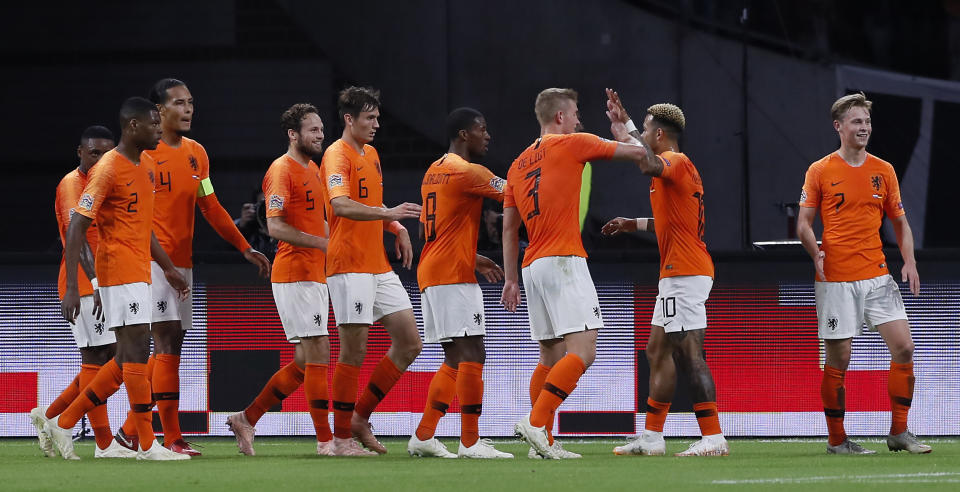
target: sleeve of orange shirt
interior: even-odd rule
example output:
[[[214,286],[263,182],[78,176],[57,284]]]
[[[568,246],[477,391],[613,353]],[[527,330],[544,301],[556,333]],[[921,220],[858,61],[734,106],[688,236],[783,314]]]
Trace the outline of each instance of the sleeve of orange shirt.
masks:
[[[683,170],[685,169],[685,163],[680,155],[669,151],[655,157],[660,160],[663,167],[660,175],[656,177],[664,180],[673,181],[679,180],[683,174]]]
[[[819,183],[821,172],[821,167],[818,162],[808,167],[801,193],[799,206],[809,208],[815,208],[819,207],[821,200],[821,195]],[[899,200],[899,192],[898,197]]]
[[[229,213],[223,207],[218,200],[215,194],[212,193],[199,198],[197,202],[201,212],[206,220],[221,237],[232,245],[238,250],[242,252],[252,248],[240,232]]]
[[[291,196],[291,190],[289,177],[282,167],[274,165],[269,169],[264,178],[262,189],[266,205],[266,218],[287,216],[286,207],[290,202]]]
[[[324,178],[327,191],[330,200],[342,196],[350,196],[351,163],[348,158],[340,152],[335,152],[326,159],[324,163]]]
[[[76,207],[75,212],[93,220],[96,218],[97,214],[105,199],[115,184],[115,176],[112,169],[107,166],[94,166],[90,171],[88,175],[88,181],[81,195]]]
[[[472,164],[464,175],[464,191],[467,193],[493,199],[500,201],[504,201],[504,189],[506,184],[505,180],[495,175],[488,169],[484,166]]]
[[[902,204],[898,180],[892,167],[884,178],[886,183],[886,195],[884,203],[884,209],[888,218],[895,218],[905,215],[905,211]]]
[[[503,202],[503,207],[506,208],[512,207],[516,208],[516,202],[514,196],[512,187],[509,182],[510,181],[505,181],[504,187]]]
[[[617,142],[605,139],[593,134],[585,133],[576,133],[568,135],[567,142],[568,147],[578,161],[583,162],[595,160],[607,160],[613,157],[615,151],[617,146]]]

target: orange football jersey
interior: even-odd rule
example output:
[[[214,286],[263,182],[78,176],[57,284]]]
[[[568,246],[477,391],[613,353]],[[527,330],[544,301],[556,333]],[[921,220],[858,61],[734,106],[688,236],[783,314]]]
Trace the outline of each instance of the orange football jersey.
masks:
[[[476,283],[475,262],[483,198],[490,198],[502,201],[505,181],[495,175],[484,166],[467,162],[457,154],[449,153],[431,164],[424,177],[421,189],[423,207],[420,220],[424,228],[425,244],[420,257],[417,273],[420,291],[430,286],[463,283]]]
[[[142,282],[151,283],[150,248],[154,202],[155,162],[145,151],[140,156],[140,164],[135,164],[114,149],[105,154],[89,173],[87,183],[74,211],[97,222],[99,231],[99,242],[95,259],[95,265],[99,286],[110,286]]]
[[[201,181],[209,177],[209,162],[207,154],[203,146],[191,139],[183,137],[179,147],[172,147],[161,141],[155,150],[146,151],[156,162],[155,207],[153,219],[154,232],[160,244],[177,267],[192,268],[192,245],[195,222],[195,208]]]
[[[663,165],[663,173],[658,177],[652,177],[650,187],[650,197],[660,256],[660,278],[694,275],[714,276],[714,265],[703,240],[704,230],[704,212],[703,203],[704,191],[699,173],[693,164],[685,154],[668,151],[657,156]]]
[[[548,134],[539,138],[516,158],[508,172],[504,198],[504,208],[516,207],[528,232],[529,242],[522,264],[524,268],[538,258],[549,256],[587,256],[582,244],[579,221],[580,188],[584,163],[588,161],[610,159],[616,150],[617,143],[591,134],[583,133],[564,134]]]
[[[75,169],[64,176],[56,188],[55,211],[62,246],[66,247],[66,236],[70,221],[88,179],[88,174],[81,173],[79,169]],[[82,268],[78,264],[78,290],[81,297],[93,294],[93,287]],[[97,222],[93,221],[87,231],[86,236],[92,252],[96,255],[99,236]],[[64,258],[62,254],[60,262],[58,280],[58,295],[62,299],[66,289],[66,272]]]
[[[283,217],[287,224],[307,234],[322,237],[326,236],[324,217],[323,182],[318,166],[311,160],[306,167],[287,155],[283,155],[272,162],[264,178],[262,187],[266,208],[266,218]],[[325,282],[325,253],[319,249],[299,247],[280,240],[272,269],[271,282],[280,283],[303,281]]]
[[[824,272],[826,280],[832,282],[843,282],[869,279],[889,273],[879,232],[884,214],[891,218],[905,215],[901,200],[898,180],[892,165],[868,153],[863,165],[853,167],[835,152],[815,162],[807,169],[799,206],[819,209],[824,228],[821,249],[824,253]]]
[[[357,221],[336,216],[332,211],[331,199],[346,196],[355,201],[371,207],[383,207],[383,186],[381,168],[378,154],[372,146],[364,145],[362,155],[342,139],[338,139],[325,150],[321,164],[321,173],[326,188],[325,199],[329,217],[330,235],[327,254],[326,271],[327,276],[343,273],[362,273],[381,274],[391,270],[383,245],[383,221]]]

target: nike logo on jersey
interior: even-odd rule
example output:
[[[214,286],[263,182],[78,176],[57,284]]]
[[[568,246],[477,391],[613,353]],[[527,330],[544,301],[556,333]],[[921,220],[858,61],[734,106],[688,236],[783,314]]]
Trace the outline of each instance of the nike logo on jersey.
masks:
[[[157,165],[161,165],[168,161],[169,160],[164,160],[160,161],[157,161]]]
[[[360,166],[356,168],[356,171],[359,171],[363,169],[363,166]]]
[[[668,320],[670,321],[666,321],[664,324],[664,326],[669,325],[671,323],[672,323],[673,320]]]
[[[841,181],[835,182],[831,182],[831,186],[836,186],[842,183],[843,181],[842,179]]]
[[[136,181],[134,180],[130,181],[130,182],[126,184],[126,186],[130,186]]]
[[[305,181],[303,184],[303,186],[307,186],[309,183],[309,181]]]

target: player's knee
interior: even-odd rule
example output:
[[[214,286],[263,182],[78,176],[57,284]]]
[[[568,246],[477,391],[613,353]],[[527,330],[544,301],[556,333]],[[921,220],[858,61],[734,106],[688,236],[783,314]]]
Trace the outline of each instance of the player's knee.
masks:
[[[907,341],[891,347],[891,356],[894,362],[903,363],[911,361],[914,350],[914,344],[912,340]]]
[[[412,363],[421,352],[423,346],[421,341],[418,337],[404,342],[401,347],[398,347],[399,356],[408,363]]]

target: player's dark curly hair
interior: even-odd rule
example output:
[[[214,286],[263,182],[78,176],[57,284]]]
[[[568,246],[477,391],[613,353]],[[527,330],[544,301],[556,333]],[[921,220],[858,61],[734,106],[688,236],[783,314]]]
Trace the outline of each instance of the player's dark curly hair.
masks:
[[[298,133],[300,132],[302,120],[310,113],[319,114],[318,110],[314,105],[307,103],[297,103],[292,106],[283,113],[281,119],[281,128],[286,135],[290,129]]]
[[[152,111],[157,111],[156,105],[150,101],[141,97],[132,97],[125,100],[120,108],[118,120],[121,130],[122,131],[132,119],[144,120],[148,119]]]
[[[80,141],[81,143],[89,139],[107,139],[115,142],[115,138],[113,132],[104,126],[99,125],[95,125],[87,128],[83,131],[80,137]]]
[[[380,108],[380,94],[379,90],[367,87],[350,86],[342,90],[339,94],[337,103],[339,114],[340,122],[344,123],[344,115],[349,114],[355,118],[363,111],[372,111]]]
[[[169,96],[168,89],[180,86],[187,86],[183,81],[173,78],[165,78],[156,82],[152,87],[148,95],[148,99],[155,104],[161,105],[165,104]]]
[[[461,130],[469,131],[476,123],[476,118],[483,118],[483,116],[478,110],[467,107],[462,107],[454,110],[450,113],[447,119],[446,126],[448,140],[452,141],[457,139]]]

